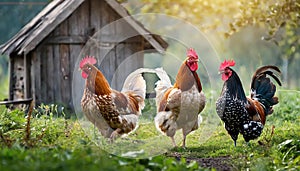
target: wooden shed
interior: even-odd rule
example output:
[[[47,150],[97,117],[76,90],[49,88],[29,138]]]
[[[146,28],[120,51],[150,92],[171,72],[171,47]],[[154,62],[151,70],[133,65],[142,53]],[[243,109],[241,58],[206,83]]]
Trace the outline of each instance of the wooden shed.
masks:
[[[109,25],[96,36],[97,47],[90,48],[87,55],[93,55],[99,59],[103,59],[98,66],[110,82],[119,65],[129,57],[130,62],[128,62],[124,70],[119,74],[127,75],[134,70],[143,66],[144,52],[156,52],[163,53],[167,47],[167,43],[160,37],[152,34],[139,23],[130,16],[125,8],[115,0],[53,0],[35,17],[26,25],[12,38],[0,47],[0,53],[9,55],[10,71],[9,100],[16,100],[33,98],[36,104],[45,103],[63,103],[72,109],[72,95],[73,73],[78,71],[78,58],[84,57],[79,55],[90,39],[96,32]],[[120,89],[121,85],[114,85],[114,88]],[[121,22],[113,22],[118,20],[122,18]],[[133,35],[129,37],[123,35]],[[127,39],[121,40],[125,37]]]

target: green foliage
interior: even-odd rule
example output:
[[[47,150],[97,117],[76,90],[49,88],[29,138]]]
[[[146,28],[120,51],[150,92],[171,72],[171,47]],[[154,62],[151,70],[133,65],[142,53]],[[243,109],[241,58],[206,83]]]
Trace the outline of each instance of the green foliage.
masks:
[[[0,152],[1,160],[0,170],[18,170],[21,168],[23,170],[100,170],[148,170],[199,170],[198,164],[194,162],[188,163],[183,159],[179,161],[172,158],[161,156],[143,159],[135,159],[123,158],[111,155],[101,149],[88,138],[77,120],[66,119],[56,115],[57,105],[42,105],[33,110],[32,117],[30,121],[30,136],[27,141],[24,137],[26,134],[26,118],[24,113],[17,110],[10,112],[6,110],[2,112],[0,120],[1,126],[1,130],[6,130],[1,136],[0,142],[1,148]]]
[[[9,110],[4,110],[0,116],[0,121],[1,119],[0,126],[0,130],[2,134],[6,133],[10,131],[17,130],[24,128],[25,120],[25,116],[24,112],[17,110],[15,110],[11,112],[7,111]]]
[[[201,142],[204,127],[187,136],[187,149],[175,148],[163,155],[142,159],[136,159],[124,158],[112,155],[104,151],[92,141],[89,138],[83,130],[77,120],[67,119],[56,114],[58,105],[42,105],[33,110],[32,117],[30,121],[30,136],[27,141],[24,137],[26,134],[26,122],[28,118],[22,111],[2,111],[0,117],[1,128],[0,151],[1,164],[0,169],[11,170],[48,170],[137,170],[206,170],[199,167],[203,162],[216,163],[213,166],[217,167],[241,170],[249,168],[251,170],[288,170],[299,169],[300,134],[299,115],[300,110],[298,104],[299,104],[300,94],[295,91],[289,91],[279,90],[278,94],[280,102],[274,109],[275,112],[267,118],[267,122],[263,133],[259,139],[251,141],[249,145],[245,144],[244,139],[240,136],[237,143],[237,147],[234,147],[233,142],[221,123],[216,129],[205,142]],[[153,132],[149,131],[151,125],[141,125],[136,133],[136,137],[141,139],[153,136]],[[145,110],[145,115],[151,115],[148,119],[153,119],[156,108],[147,106],[155,105],[153,101],[149,101]],[[209,106],[205,112],[214,115],[213,106]],[[211,99],[212,94],[208,93],[206,98]],[[171,139],[163,143],[171,143]],[[207,118],[207,113],[202,115]]]
[[[65,107],[63,105],[53,104],[48,105],[42,104],[40,105],[36,108],[33,109],[33,116],[36,117],[40,117],[47,116],[51,118],[53,118],[53,116],[57,117],[62,116],[66,118],[67,117],[69,117],[69,115],[67,116],[65,112]]]
[[[232,33],[236,31],[240,28],[245,26],[259,24],[263,23],[267,25],[269,29],[269,37],[263,38],[266,40],[270,40],[275,38],[276,34],[279,30],[281,28],[293,29],[297,29],[299,25],[299,16],[300,4],[298,0],[287,0],[271,1],[265,0],[261,1],[253,0],[248,1],[241,1],[240,10],[240,16],[236,17],[234,22],[230,23]]]
[[[299,65],[300,47],[299,48],[300,40],[299,38],[300,30],[299,28],[300,22],[299,18],[300,4],[299,0],[287,0],[271,1],[265,0],[261,1],[253,0],[249,0],[241,3],[239,15],[230,24],[230,30],[226,34],[227,37],[235,33],[242,28],[255,25],[260,25],[267,28],[267,34],[263,35],[261,39],[275,43],[279,48],[281,54],[277,56],[282,60],[283,81],[285,85],[290,85],[292,81],[297,80],[299,81],[297,77],[293,76],[292,73],[296,71],[297,72],[296,66],[295,69],[293,63],[298,63]]]
[[[225,33],[226,29],[230,29],[226,26],[228,26],[229,22],[233,20],[232,16],[236,16],[239,11],[240,2],[243,2],[244,0],[237,1],[225,0],[217,0],[213,1],[197,0],[190,1],[180,0],[173,1],[165,0],[160,1],[156,0],[128,0],[127,8],[133,13],[162,13],[173,16],[177,17],[186,21],[193,24],[198,27],[203,31],[212,33]],[[141,6],[141,8],[136,8],[137,6]],[[125,0],[121,0],[122,3]]]
[[[298,139],[289,139],[281,143],[277,146],[279,154],[277,161],[275,158],[274,163],[278,168],[278,170],[296,169],[300,169],[300,166],[298,165],[300,161],[300,140]]]

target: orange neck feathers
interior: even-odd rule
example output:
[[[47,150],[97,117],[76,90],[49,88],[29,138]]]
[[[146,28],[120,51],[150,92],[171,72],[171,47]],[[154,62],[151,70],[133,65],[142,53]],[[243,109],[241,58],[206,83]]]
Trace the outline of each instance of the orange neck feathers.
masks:
[[[89,75],[86,80],[86,85],[89,89],[89,90],[93,92],[97,95],[106,95],[110,94],[112,90],[111,89],[109,84],[106,79],[102,73],[102,72],[95,68]]]
[[[179,88],[183,91],[186,91],[190,89],[194,84],[196,82],[199,92],[201,92],[202,88],[202,86],[200,80],[196,71],[191,71],[188,66],[187,64],[187,60],[185,60],[183,64],[181,66],[176,77],[176,81],[174,85],[175,88]]]

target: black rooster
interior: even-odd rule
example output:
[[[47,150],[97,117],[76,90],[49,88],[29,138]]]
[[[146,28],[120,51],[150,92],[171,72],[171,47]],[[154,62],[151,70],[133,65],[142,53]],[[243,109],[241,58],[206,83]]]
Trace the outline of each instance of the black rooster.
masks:
[[[266,120],[266,116],[274,112],[272,106],[278,104],[278,97],[275,97],[276,87],[267,76],[268,75],[275,79],[275,80],[281,87],[281,83],[279,79],[274,73],[273,71],[281,72],[276,66],[264,66],[257,69],[252,78],[251,87],[251,96],[247,98],[244,92],[242,84],[237,74],[231,67],[235,65],[235,62],[232,60],[227,61],[225,60],[220,66],[219,70],[222,75],[222,79],[224,82],[223,88],[221,94],[216,103],[216,110],[219,117],[223,120],[225,124],[225,128],[230,135],[234,142],[235,147],[236,145],[236,141],[240,132],[243,135],[244,139],[247,143],[251,140],[258,138],[261,134]]]

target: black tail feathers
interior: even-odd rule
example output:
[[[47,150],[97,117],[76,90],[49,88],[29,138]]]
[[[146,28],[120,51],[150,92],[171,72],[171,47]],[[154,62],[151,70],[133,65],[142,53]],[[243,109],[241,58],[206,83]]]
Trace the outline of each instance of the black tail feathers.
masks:
[[[277,75],[274,74],[274,71],[280,72],[279,68],[275,66],[264,66],[258,69],[257,69],[252,78],[251,89],[251,98],[257,100],[264,106],[266,114],[268,114],[272,113],[272,106],[278,103],[278,98],[273,96],[274,95],[276,91],[276,87],[267,75],[271,76],[281,87],[281,82]]]

